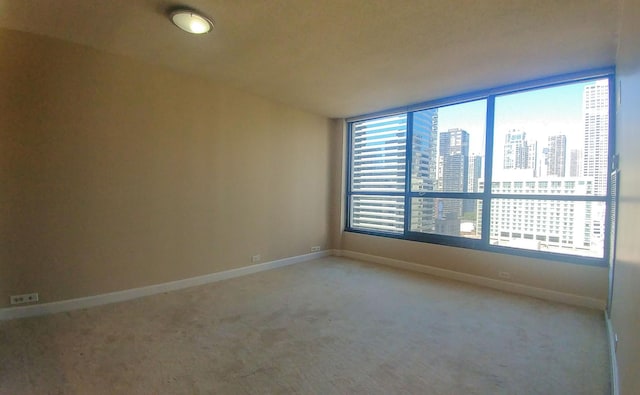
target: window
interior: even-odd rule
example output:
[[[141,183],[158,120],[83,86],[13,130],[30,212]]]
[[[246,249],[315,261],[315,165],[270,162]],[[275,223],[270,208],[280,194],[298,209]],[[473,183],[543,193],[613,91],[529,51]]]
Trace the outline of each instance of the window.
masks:
[[[350,224],[352,228],[402,233],[404,229],[404,204],[406,157],[406,115],[399,115],[364,121],[352,125],[351,160],[351,199]]]
[[[482,209],[482,201],[471,198],[478,189],[484,166],[481,155],[484,150],[486,100],[471,102],[410,113],[411,154],[410,193],[408,192],[410,224],[408,232],[413,233],[457,236],[480,239],[481,231],[477,222],[477,213]],[[459,194],[465,194],[464,198],[459,198]]]
[[[346,230],[419,241],[602,265],[607,247],[609,197],[607,168],[612,143],[609,124],[611,69],[600,73],[586,73],[550,79],[547,84],[526,84],[477,93],[472,95],[412,106],[406,111],[348,120],[349,148],[347,195],[348,214]]]

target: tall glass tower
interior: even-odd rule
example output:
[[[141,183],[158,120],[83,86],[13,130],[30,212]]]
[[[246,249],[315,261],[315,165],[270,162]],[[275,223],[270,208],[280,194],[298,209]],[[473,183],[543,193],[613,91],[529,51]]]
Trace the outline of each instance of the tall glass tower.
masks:
[[[608,154],[609,118],[609,91],[608,80],[600,80],[584,87],[583,96],[584,143],[583,150],[583,176],[593,177],[594,183],[594,194],[601,196],[606,194],[608,175]]]

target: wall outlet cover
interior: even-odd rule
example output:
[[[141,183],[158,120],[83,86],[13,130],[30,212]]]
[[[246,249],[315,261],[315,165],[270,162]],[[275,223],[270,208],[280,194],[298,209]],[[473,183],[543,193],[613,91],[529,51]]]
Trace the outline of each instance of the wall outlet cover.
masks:
[[[11,295],[10,298],[10,302],[12,305],[37,302],[39,301],[39,297],[38,293],[29,293],[31,294]]]

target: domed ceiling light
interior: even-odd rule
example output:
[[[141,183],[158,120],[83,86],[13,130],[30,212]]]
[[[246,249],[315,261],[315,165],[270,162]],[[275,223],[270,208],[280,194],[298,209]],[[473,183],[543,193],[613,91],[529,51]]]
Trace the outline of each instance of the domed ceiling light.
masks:
[[[170,11],[169,16],[172,22],[181,29],[189,33],[196,34],[202,34],[210,32],[214,26],[212,20],[194,10],[185,8],[178,8]]]

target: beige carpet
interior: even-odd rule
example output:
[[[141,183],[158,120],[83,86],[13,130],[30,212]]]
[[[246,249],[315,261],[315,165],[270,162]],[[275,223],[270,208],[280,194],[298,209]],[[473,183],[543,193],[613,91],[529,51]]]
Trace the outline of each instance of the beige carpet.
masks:
[[[0,322],[0,394],[262,394],[266,393],[345,394],[609,394],[609,372],[605,325],[602,312],[556,304],[346,259],[332,257],[213,284],[112,305],[42,317]]]

